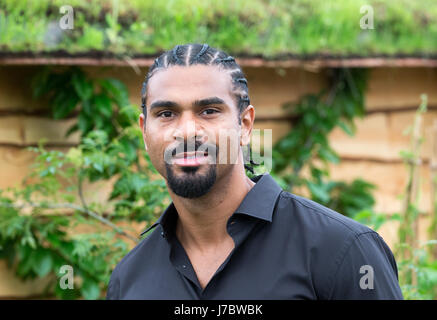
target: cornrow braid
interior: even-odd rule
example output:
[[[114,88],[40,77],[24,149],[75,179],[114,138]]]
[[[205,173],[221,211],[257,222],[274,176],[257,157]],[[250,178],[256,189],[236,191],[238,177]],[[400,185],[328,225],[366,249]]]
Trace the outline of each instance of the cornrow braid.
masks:
[[[207,44],[203,44],[202,48],[199,52],[194,58],[193,60],[196,61],[208,50],[209,46]]]
[[[253,158],[252,153],[252,149],[250,145],[248,145],[246,151],[243,151],[244,160],[244,164],[245,168],[253,174],[254,174],[254,171],[253,166],[258,166],[259,164],[254,161]]]
[[[155,59],[147,74],[143,83],[141,92],[142,100],[142,111],[145,117],[147,117],[146,103],[147,99],[147,85],[149,80],[157,71],[168,68],[175,65],[182,66],[188,66],[197,64],[210,65],[217,65],[231,76],[233,86],[232,90],[237,102],[237,105],[240,115],[250,103],[247,80],[242,70],[233,57],[222,51],[212,47],[207,44],[186,44],[184,45],[177,45],[172,49],[163,53]],[[245,164],[245,168],[253,172],[253,168]],[[239,122],[241,125],[241,117],[238,117]],[[251,159],[250,164],[256,165]],[[251,151],[248,156],[251,157]]]
[[[179,50],[179,45],[177,45],[177,47],[176,45],[172,51],[172,56],[175,61],[175,65],[176,64],[180,65],[184,63],[179,59],[179,58],[177,54],[178,48]]]
[[[235,59],[231,56],[229,56],[225,58],[216,59],[217,62],[235,62]]]

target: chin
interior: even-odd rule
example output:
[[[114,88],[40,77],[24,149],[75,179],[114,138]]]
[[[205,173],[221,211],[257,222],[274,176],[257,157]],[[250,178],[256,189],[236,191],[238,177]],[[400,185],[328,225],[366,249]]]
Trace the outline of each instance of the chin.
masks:
[[[187,166],[175,166],[166,164],[167,182],[170,189],[177,195],[186,198],[197,198],[206,194],[216,182],[216,165]]]

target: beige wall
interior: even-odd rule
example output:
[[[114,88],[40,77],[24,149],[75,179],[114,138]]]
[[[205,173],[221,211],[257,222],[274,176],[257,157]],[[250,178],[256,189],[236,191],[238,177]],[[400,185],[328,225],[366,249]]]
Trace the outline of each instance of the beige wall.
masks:
[[[366,107],[368,114],[365,118],[357,121],[357,134],[351,138],[339,130],[334,130],[330,137],[330,143],[343,159],[339,165],[332,166],[331,174],[334,179],[350,180],[361,177],[376,184],[378,189],[375,193],[377,211],[388,214],[399,212],[402,203],[399,197],[407,183],[407,173],[398,152],[408,148],[409,138],[402,134],[405,128],[413,122],[414,110],[420,104],[420,94],[427,93],[430,109],[424,119],[424,132],[426,139],[423,146],[422,157],[428,162],[431,152],[431,126],[437,118],[437,69],[425,68],[379,68],[371,70],[366,98]],[[0,66],[0,189],[19,183],[29,171],[34,155],[23,148],[32,145],[45,136],[53,148],[64,150],[78,142],[78,135],[74,135],[65,140],[64,133],[75,119],[55,121],[45,115],[46,102],[32,100],[29,82],[38,67]],[[317,72],[294,68],[285,69],[263,68],[245,68],[249,84],[251,100],[256,109],[256,128],[273,129],[273,140],[276,141],[290,130],[291,126],[285,118],[281,105],[288,101],[297,101],[303,94],[319,91],[327,82],[323,71]],[[128,86],[132,103],[139,105],[141,82],[146,71],[143,67],[139,76],[129,67],[106,68],[88,67],[85,70],[95,77],[110,76],[120,79]],[[36,294],[42,289],[41,281],[22,283],[0,262],[0,297],[12,297]],[[428,163],[421,168],[422,188],[421,209],[430,210],[430,185]],[[391,247],[396,241],[396,223],[389,223],[379,231]],[[421,240],[426,236],[425,229],[429,220],[426,216],[420,222]]]

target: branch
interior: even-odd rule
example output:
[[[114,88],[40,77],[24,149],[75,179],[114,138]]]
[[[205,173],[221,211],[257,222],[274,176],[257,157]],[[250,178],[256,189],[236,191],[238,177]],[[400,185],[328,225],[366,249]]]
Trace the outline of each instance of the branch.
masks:
[[[80,199],[82,203],[83,208],[82,212],[86,213],[87,214],[105,224],[111,227],[117,231],[119,233],[127,237],[135,242],[138,242],[138,239],[135,238],[126,233],[114,224],[108,220],[97,214],[89,210],[84,197],[83,192],[82,184],[83,180],[83,176],[81,171],[79,172],[78,187],[78,191]]]
[[[78,187],[78,191],[79,197],[81,201],[82,205],[85,210],[88,210],[88,208],[83,195],[82,184],[83,178],[82,171],[82,167],[79,172]]]
[[[16,204],[4,203],[0,203],[0,206],[5,207],[9,207],[13,208],[20,209],[27,207],[40,208],[57,209],[61,209],[65,208],[72,209],[79,211],[88,215],[98,220],[102,223],[110,227],[120,234],[126,237],[135,242],[138,242],[138,239],[130,235],[124,231],[122,229],[105,218],[90,210],[86,208],[79,206],[75,204],[67,203],[34,203],[30,203],[21,205]]]

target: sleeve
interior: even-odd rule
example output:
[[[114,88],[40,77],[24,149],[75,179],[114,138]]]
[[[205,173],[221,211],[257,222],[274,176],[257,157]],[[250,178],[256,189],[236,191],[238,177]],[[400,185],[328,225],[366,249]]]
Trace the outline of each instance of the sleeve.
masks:
[[[340,262],[333,278],[333,284],[330,292],[330,299],[355,300],[402,300],[403,298],[398,279],[398,273],[396,261],[390,249],[378,233],[372,231],[359,234],[353,239]]]
[[[108,286],[106,296],[106,300],[118,300],[120,299],[119,294],[119,283],[118,279],[116,275],[116,270],[115,268],[113,272],[112,272],[110,280]]]

